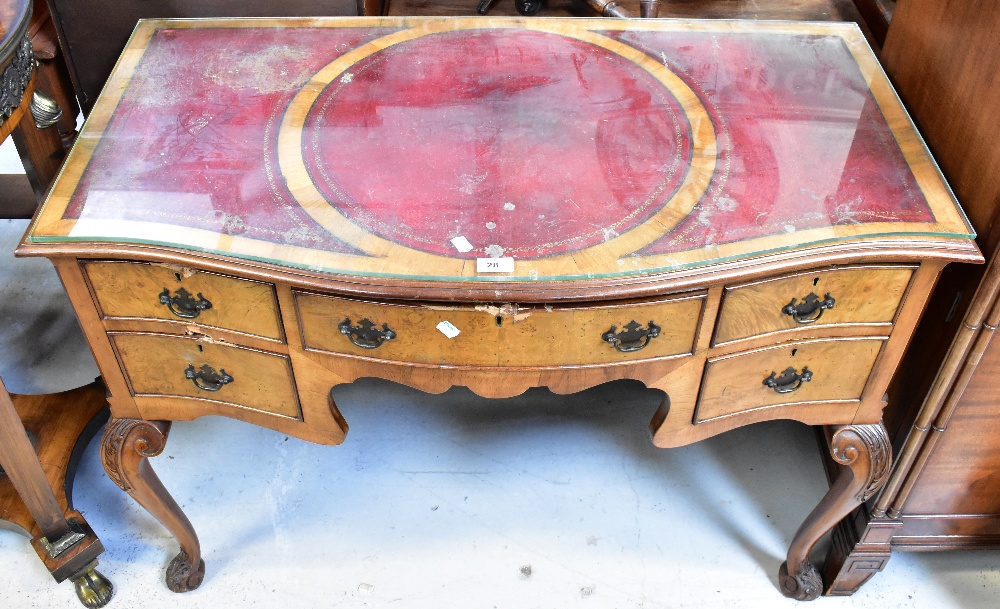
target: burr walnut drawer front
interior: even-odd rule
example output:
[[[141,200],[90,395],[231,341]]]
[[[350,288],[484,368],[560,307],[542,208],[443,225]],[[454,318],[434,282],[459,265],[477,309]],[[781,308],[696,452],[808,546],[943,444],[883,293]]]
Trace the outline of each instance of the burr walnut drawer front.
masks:
[[[496,366],[551,366],[596,364],[691,354],[705,299],[704,293],[652,300],[595,306],[573,306],[555,307],[538,305],[468,306],[375,303],[302,292],[294,294],[304,344],[307,349],[397,361],[436,364]]]
[[[885,340],[876,338],[803,341],[711,359],[707,362],[695,417],[695,423],[755,409],[785,405],[825,402],[858,402]],[[850,422],[854,409],[845,412],[846,419],[840,423]]]
[[[300,418],[300,410],[289,360],[285,356],[252,349],[220,344],[186,337],[156,334],[109,333],[133,394],[137,396],[177,396],[209,400],[292,418]]]
[[[85,262],[83,267],[97,300],[102,316],[106,318],[142,318],[191,323],[279,340],[283,339],[274,290],[272,284],[201,271],[157,264],[134,262]]]
[[[869,324],[891,326],[916,266],[860,266],[827,269],[790,275],[725,288],[714,344],[720,344],[761,335],[813,325],[852,324]]]

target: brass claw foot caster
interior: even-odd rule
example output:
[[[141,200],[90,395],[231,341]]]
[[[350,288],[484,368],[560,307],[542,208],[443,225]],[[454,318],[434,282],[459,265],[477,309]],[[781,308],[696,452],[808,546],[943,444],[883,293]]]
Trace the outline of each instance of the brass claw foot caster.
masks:
[[[801,566],[798,573],[793,577],[788,573],[787,562],[783,563],[779,570],[779,583],[782,593],[787,597],[802,601],[811,601],[819,597],[823,588],[822,578],[811,562],[806,561]]]
[[[106,577],[96,570],[97,561],[93,561],[82,572],[71,578],[74,584],[77,596],[83,605],[89,609],[98,609],[105,606],[112,598],[114,594],[114,586]]]
[[[187,592],[195,589],[199,587],[204,579],[205,569],[205,564],[203,560],[199,560],[199,564],[196,570],[192,564],[189,557],[185,551],[181,550],[177,556],[172,560],[166,571],[166,583],[168,588],[175,593]]]

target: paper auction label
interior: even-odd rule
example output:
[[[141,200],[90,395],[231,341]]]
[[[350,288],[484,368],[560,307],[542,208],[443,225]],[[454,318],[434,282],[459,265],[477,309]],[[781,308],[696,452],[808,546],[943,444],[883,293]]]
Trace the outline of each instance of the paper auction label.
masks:
[[[466,237],[461,236],[454,238],[450,241],[459,252],[464,253],[471,251],[473,247]]]
[[[510,273],[514,271],[514,260],[511,256],[504,258],[477,258],[477,272],[482,273]]]
[[[437,324],[436,328],[443,333],[446,337],[450,339],[455,337],[460,334],[460,330],[456,327],[449,321],[445,320]]]

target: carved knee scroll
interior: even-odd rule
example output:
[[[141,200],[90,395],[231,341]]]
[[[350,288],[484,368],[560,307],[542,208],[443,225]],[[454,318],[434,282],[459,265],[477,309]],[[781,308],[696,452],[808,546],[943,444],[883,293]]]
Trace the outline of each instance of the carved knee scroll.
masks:
[[[101,454],[102,463],[109,478],[130,495],[173,534],[181,546],[181,550],[167,569],[166,582],[169,589],[175,592],[183,592],[195,589],[201,584],[204,577],[205,565],[200,553],[200,545],[194,530],[184,513],[163,486],[148,462],[148,458],[159,455],[164,449],[170,426],[169,422],[128,419],[113,419],[108,424],[103,440]]]
[[[137,462],[150,457],[155,457],[163,451],[170,428],[170,422],[154,422],[131,419],[112,419],[108,424],[103,438],[101,454],[102,464],[109,478],[124,491],[132,492],[137,483],[131,479],[132,473],[137,473]]]
[[[883,425],[879,424],[851,425],[836,428],[830,440],[830,452],[833,459],[844,467],[825,496],[801,525],[790,546],[786,563],[782,564],[779,573],[779,583],[783,595],[800,600],[813,600],[823,592],[822,579],[808,557],[816,542],[854,509],[876,494],[886,482],[891,464],[891,447],[888,435]]]
[[[868,425],[854,425],[841,427],[834,434],[830,443],[831,455],[835,461],[852,469],[856,478],[864,472],[865,482],[858,491],[856,499],[858,504],[865,502],[877,493],[886,482],[892,461],[890,440],[884,426],[880,423]]]

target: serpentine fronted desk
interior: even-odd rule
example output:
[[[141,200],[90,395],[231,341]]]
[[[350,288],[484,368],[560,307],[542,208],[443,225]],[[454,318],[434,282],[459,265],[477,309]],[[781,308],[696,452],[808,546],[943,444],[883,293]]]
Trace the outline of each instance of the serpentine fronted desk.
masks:
[[[177,536],[182,549],[166,573],[172,590],[199,586],[205,569],[195,531],[146,462],[163,449],[170,422],[212,414],[236,418],[315,442],[338,445],[348,428],[331,397],[332,386],[376,376],[435,393],[463,384],[482,396],[504,398],[540,385],[565,394],[616,379],[637,379],[666,395],[650,426],[656,446],[679,446],[757,421],[785,418],[831,427],[830,447],[843,472],[794,538],[779,578],[786,595],[815,599],[823,584],[807,555],[819,537],[882,484],[892,453],[880,421],[885,391],[943,264],[982,261],[968,224],[856,26],[730,22],[371,18],[367,19],[149,21],[140,23],[19,254],[50,257],[70,294],[110,391],[113,414],[101,451],[107,473]]]

